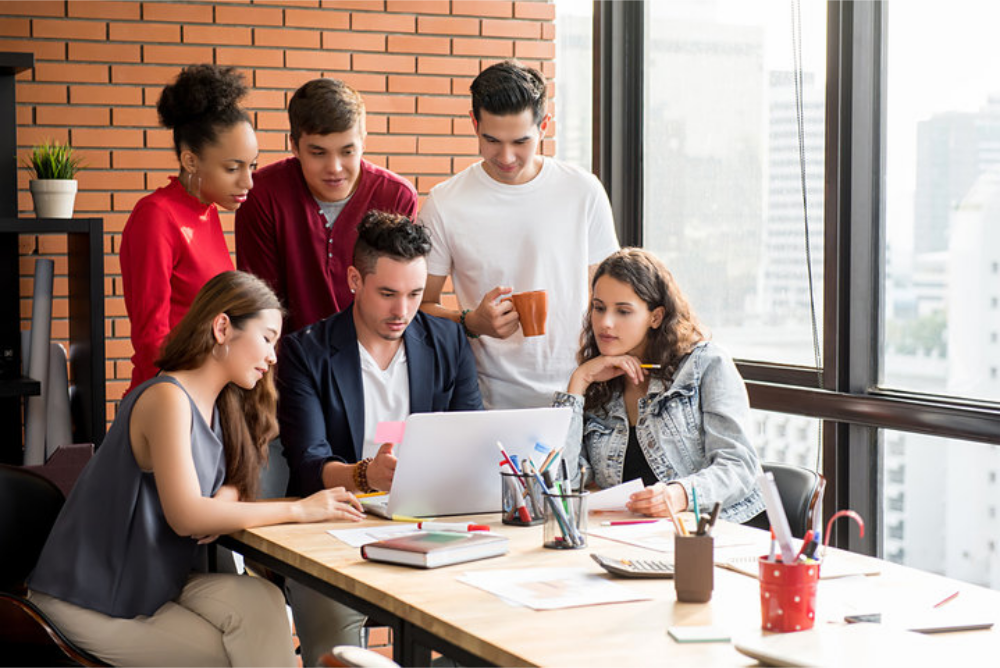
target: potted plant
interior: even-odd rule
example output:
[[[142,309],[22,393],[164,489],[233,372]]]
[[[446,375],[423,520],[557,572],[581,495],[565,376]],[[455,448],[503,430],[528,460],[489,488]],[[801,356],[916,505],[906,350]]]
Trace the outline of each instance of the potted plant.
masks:
[[[30,181],[29,186],[33,199],[36,217],[41,218],[72,218],[78,184],[74,177],[79,170],[83,168],[82,162],[71,147],[52,140],[48,141],[34,147],[26,164],[34,173],[34,179]]]

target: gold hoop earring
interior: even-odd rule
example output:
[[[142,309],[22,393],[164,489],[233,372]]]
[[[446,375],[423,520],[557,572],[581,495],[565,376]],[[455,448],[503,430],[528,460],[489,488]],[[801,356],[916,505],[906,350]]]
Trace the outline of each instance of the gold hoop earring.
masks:
[[[213,358],[220,362],[224,362],[228,358],[229,350],[228,344],[217,344],[212,348],[212,354]],[[221,357],[217,352],[221,349],[222,351]]]

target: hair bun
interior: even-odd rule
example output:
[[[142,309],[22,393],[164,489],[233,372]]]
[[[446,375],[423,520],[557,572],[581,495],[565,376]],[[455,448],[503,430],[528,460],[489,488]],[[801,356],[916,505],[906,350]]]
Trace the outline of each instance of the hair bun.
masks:
[[[210,122],[217,117],[229,115],[234,108],[239,109],[239,101],[249,92],[242,75],[233,67],[223,67],[207,64],[189,66],[182,70],[173,83],[169,84],[163,89],[157,105],[160,122],[164,127],[172,129],[192,123],[206,120]]]

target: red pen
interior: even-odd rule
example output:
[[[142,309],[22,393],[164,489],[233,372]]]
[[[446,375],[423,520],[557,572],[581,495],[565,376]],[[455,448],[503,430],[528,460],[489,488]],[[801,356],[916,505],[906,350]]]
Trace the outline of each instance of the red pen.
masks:
[[[440,522],[422,521],[417,523],[418,529],[433,531],[457,531],[461,532],[468,531],[490,531],[490,527],[486,525],[455,522],[457,523]]]
[[[799,552],[796,555],[794,562],[798,562],[802,556],[806,548],[810,543],[812,541],[814,532],[810,528],[806,533],[801,544]]]
[[[659,522],[661,520],[655,519],[638,519],[634,520],[605,521],[600,524],[603,526],[617,526],[641,524],[646,524]]]

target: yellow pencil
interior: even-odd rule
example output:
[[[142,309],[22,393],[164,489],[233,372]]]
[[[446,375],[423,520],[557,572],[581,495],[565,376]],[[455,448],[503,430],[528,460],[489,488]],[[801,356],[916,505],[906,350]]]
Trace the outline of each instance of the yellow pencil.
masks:
[[[360,499],[363,498],[368,498],[382,496],[389,494],[385,491],[378,491],[376,492],[364,493],[360,494],[356,494],[355,497]]]
[[[639,365],[643,369],[649,369],[658,370],[662,368],[662,365],[658,364],[652,364],[644,363]]]

